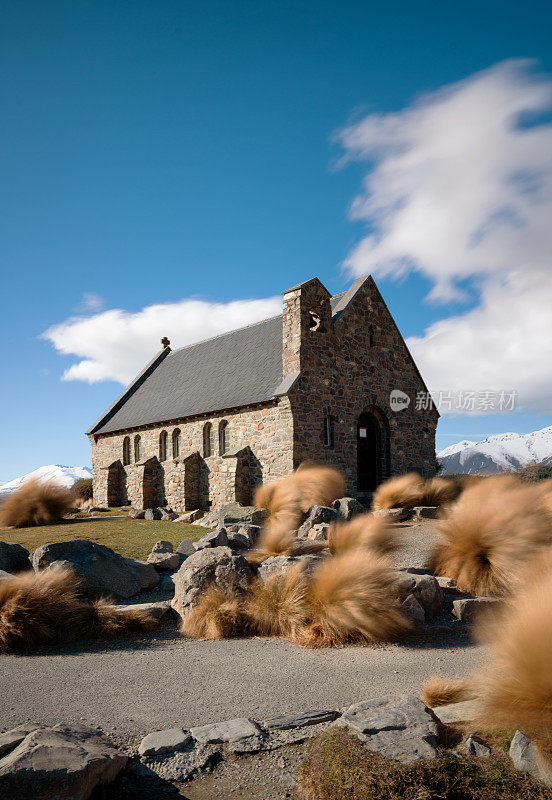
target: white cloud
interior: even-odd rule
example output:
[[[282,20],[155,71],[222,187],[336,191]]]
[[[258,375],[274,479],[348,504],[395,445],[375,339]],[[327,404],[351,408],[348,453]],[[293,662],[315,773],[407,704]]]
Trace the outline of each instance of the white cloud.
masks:
[[[552,331],[552,125],[531,122],[551,108],[552,79],[532,74],[529,61],[506,61],[424,97],[399,113],[371,114],[340,132],[338,137],[345,150],[345,158],[370,161],[362,192],[351,205],[351,217],[367,224],[369,232],[348,255],[344,266],[351,274],[398,277],[417,270],[434,284],[428,299],[437,302],[464,299],[460,282],[468,279],[480,302],[474,310],[434,323],[423,336],[408,341],[428,384],[433,388],[477,390],[517,387],[523,407],[546,412],[552,411],[552,353],[549,342]]]
[[[84,292],[81,301],[75,309],[75,311],[80,313],[97,312],[101,311],[105,306],[105,299],[95,292]]]
[[[281,313],[281,297],[273,297],[259,300],[236,300],[225,304],[194,299],[183,299],[177,302],[147,306],[135,313],[114,309],[88,317],[76,316],[51,327],[41,335],[50,342],[60,354],[76,356],[79,360],[64,372],[63,380],[81,380],[92,383],[111,379],[126,384],[138,373],[161,347],[160,339],[167,335],[173,348],[183,346],[256,321]]]

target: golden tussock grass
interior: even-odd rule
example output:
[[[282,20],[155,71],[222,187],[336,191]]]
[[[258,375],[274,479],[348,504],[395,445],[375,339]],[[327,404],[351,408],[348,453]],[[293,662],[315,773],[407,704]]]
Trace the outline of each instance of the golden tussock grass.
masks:
[[[469,679],[465,679],[453,680],[437,676],[433,676],[423,684],[420,697],[425,704],[431,708],[460,702],[466,700],[473,699],[476,695],[472,683]]]
[[[299,563],[283,574],[273,574],[263,582],[259,577],[253,581],[247,593],[243,596],[229,595],[211,587],[204,591],[195,608],[190,611],[181,624],[181,633],[196,638],[217,638],[247,634],[284,637],[295,644],[308,647],[325,647],[358,642],[369,643],[394,640],[410,631],[410,625],[400,612],[396,574],[388,562],[367,550],[358,549],[325,559],[312,571]]]
[[[424,482],[420,475],[416,473],[409,473],[391,478],[378,486],[374,494],[372,504],[372,511],[378,511],[396,507],[413,507],[421,504],[420,500],[422,496],[424,487]]]
[[[92,604],[83,598],[80,591],[81,581],[72,571],[50,568],[37,573],[25,572],[0,581],[0,652],[8,652],[51,643],[67,643],[82,637],[113,636],[132,631],[152,629],[157,624],[150,614],[142,610],[120,612],[103,598]]]
[[[536,490],[528,484],[523,484],[512,476],[498,476],[468,486],[437,527],[440,538],[430,558],[430,567],[434,573],[452,578],[460,591],[485,596],[501,597],[514,590],[525,564],[552,541],[552,525],[550,515],[539,500]]]
[[[354,517],[349,521],[332,523],[328,532],[328,543],[330,552],[334,555],[342,554],[350,550],[359,549],[369,550],[376,554],[387,555],[398,549],[402,543],[401,537],[396,528],[391,525],[387,519],[376,517],[370,514],[361,514]]]
[[[72,504],[70,492],[65,488],[53,482],[39,482],[35,478],[27,481],[17,490],[8,496],[0,509],[0,527],[13,527],[17,528],[52,524],[61,520]]]

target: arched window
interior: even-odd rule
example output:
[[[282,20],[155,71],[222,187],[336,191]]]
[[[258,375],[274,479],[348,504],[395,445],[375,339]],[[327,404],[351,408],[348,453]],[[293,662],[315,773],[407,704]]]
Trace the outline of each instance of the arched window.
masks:
[[[126,436],[123,441],[123,465],[129,465],[131,460],[130,447],[130,437]]]
[[[207,422],[203,428],[203,456],[208,457],[212,455],[212,426],[210,422]]]
[[[168,452],[168,435],[166,431],[162,431],[159,438],[159,460],[162,462],[167,460]]]
[[[141,459],[142,448],[141,447],[141,439],[140,435],[136,435],[134,439],[134,461],[138,463]]]
[[[229,429],[227,421],[223,420],[219,425],[219,454],[222,455],[228,451],[229,447]]]
[[[179,458],[181,451],[181,432],[178,428],[173,431],[172,436],[172,450],[173,458]]]

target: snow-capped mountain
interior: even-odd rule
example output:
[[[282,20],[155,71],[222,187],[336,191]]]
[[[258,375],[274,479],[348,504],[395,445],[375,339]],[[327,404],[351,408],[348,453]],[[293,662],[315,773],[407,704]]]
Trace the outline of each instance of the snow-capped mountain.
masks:
[[[465,440],[444,449],[436,454],[443,467],[441,475],[460,473],[471,474],[477,473],[490,474],[508,470],[516,470],[533,462],[552,465],[552,426],[527,434],[507,433],[493,435],[480,442]]]
[[[73,467],[61,465],[45,465],[31,472],[6,483],[0,484],[0,499],[6,496],[16,490],[25,482],[30,479],[36,479],[42,482],[49,481],[53,481],[65,487],[69,488],[79,479],[92,477],[92,470],[87,467]]]

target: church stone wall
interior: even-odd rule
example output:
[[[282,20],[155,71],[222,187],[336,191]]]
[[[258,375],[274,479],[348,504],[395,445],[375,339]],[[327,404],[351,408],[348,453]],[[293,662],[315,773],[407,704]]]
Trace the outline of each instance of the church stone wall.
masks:
[[[191,510],[189,497],[199,497],[199,506],[205,508],[238,499],[244,500],[261,482],[280,478],[292,471],[293,447],[293,422],[288,398],[284,397],[271,403],[227,413],[220,413],[132,430],[91,436],[94,483],[94,502],[98,505],[113,505],[113,482],[118,475],[118,495],[121,503],[137,508],[166,505],[177,511]],[[228,457],[219,453],[218,424],[223,420],[228,423]],[[208,421],[212,426],[212,456],[203,456],[203,428]],[[181,431],[180,458],[172,458],[172,433],[177,428]],[[168,434],[168,458],[160,462],[160,435],[163,430]],[[123,442],[126,436],[130,436],[131,464],[123,466]],[[138,433],[141,438],[141,457],[138,464],[134,463],[134,438]],[[146,495],[151,484],[151,501]],[[144,493],[148,502],[144,506]]]

